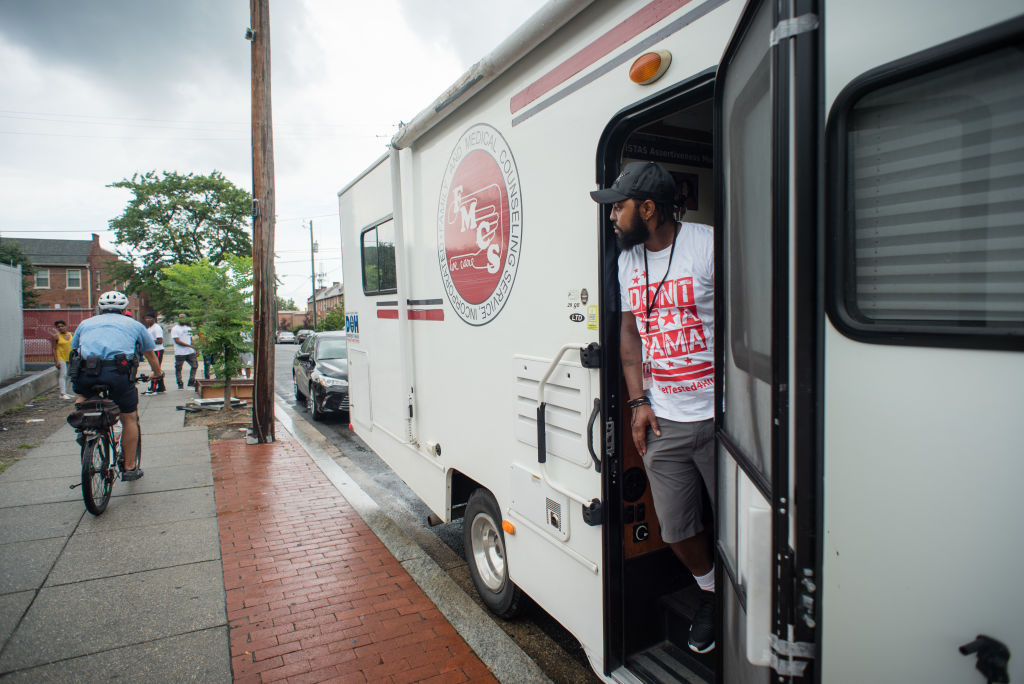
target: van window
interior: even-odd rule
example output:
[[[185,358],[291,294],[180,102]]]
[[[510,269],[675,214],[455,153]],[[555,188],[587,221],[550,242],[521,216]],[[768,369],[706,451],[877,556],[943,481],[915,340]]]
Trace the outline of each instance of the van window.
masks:
[[[1024,102],[1020,85],[1024,80],[1024,51],[1007,48],[886,82],[853,100],[839,139],[845,158],[841,236],[836,250],[843,272],[838,303],[855,326],[869,332],[897,333],[901,331],[962,335],[1021,334],[1024,329],[1024,151]]]
[[[363,290],[366,295],[392,293],[397,292],[394,226],[392,218],[365,230],[361,236]]]

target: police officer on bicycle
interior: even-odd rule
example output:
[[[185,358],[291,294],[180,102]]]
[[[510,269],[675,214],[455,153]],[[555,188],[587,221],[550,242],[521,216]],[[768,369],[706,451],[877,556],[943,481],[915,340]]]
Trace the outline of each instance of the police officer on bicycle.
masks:
[[[73,386],[78,396],[75,403],[85,401],[92,387],[101,383],[110,387],[109,397],[118,405],[123,428],[122,445],[125,461],[122,479],[126,481],[138,480],[144,474],[135,464],[139,434],[137,410],[138,394],[135,383],[135,371],[140,357],[144,355],[151,367],[154,379],[164,376],[155,352],[155,345],[145,326],[124,313],[128,305],[128,298],[120,292],[110,291],[102,294],[98,300],[99,315],[84,320],[78,327],[71,342],[72,350],[77,351],[79,367]]]

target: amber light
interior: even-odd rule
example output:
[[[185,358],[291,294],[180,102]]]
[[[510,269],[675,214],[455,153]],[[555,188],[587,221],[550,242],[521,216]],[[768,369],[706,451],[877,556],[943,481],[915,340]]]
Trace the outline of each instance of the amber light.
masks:
[[[515,535],[515,526],[511,522],[507,520],[502,520],[502,527],[505,532],[510,535]]]
[[[629,69],[629,78],[634,82],[641,85],[647,85],[657,80],[664,74],[671,62],[671,54],[667,51],[657,51],[643,54],[635,60]]]

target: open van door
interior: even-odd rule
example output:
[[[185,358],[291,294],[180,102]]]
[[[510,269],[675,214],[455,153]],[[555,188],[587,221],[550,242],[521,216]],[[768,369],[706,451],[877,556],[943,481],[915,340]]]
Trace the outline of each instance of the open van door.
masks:
[[[775,676],[812,681],[817,648],[815,591],[818,580],[816,454],[820,452],[815,400],[820,352],[820,303],[817,248],[820,143],[819,32],[816,1],[769,2],[753,0],[747,6],[717,71],[715,112],[717,189],[716,274],[716,420],[718,487],[716,499],[717,587],[720,620],[718,682],[767,682]]]

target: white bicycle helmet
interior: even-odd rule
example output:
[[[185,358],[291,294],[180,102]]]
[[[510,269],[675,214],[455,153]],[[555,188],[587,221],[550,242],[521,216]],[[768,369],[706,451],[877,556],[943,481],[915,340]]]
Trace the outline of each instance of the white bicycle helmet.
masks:
[[[109,291],[102,294],[98,300],[98,306],[101,311],[106,311],[123,312],[127,307],[129,303],[128,299],[123,293],[116,291]]]

